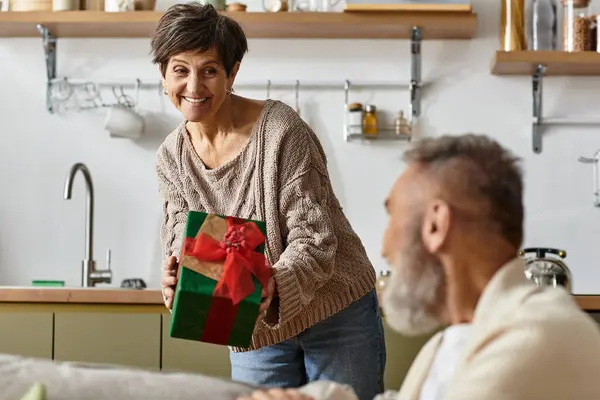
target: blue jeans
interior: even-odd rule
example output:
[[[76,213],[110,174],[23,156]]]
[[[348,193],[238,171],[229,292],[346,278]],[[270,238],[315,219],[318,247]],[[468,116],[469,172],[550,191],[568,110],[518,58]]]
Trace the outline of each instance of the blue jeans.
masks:
[[[232,380],[259,386],[288,388],[301,386],[309,382],[319,380],[328,380],[352,386],[360,400],[370,400],[383,391],[383,378],[386,360],[386,353],[383,327],[376,294],[374,290],[336,314],[304,331],[295,337],[274,345],[247,352],[231,353]]]

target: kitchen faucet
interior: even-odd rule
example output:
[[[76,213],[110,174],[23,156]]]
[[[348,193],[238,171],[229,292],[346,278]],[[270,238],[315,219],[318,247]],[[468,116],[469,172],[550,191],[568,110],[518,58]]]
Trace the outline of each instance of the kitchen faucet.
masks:
[[[107,255],[106,259],[107,267],[105,270],[97,270],[95,261],[93,259],[93,234],[94,212],[94,193],[91,175],[87,167],[82,163],[76,163],[71,168],[67,177],[64,188],[64,200],[70,200],[71,196],[74,177],[78,171],[81,171],[86,183],[87,194],[86,207],[86,224],[85,247],[85,257],[82,261],[81,287],[94,287],[98,283],[112,283],[112,273],[110,269],[110,250],[107,250]]]

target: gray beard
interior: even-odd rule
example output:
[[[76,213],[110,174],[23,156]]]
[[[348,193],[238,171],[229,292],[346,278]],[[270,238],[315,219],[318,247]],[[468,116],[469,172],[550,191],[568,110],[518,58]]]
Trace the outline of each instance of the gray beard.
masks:
[[[409,336],[417,336],[431,333],[436,330],[442,325],[438,316],[434,315],[432,310],[436,309],[440,290],[445,283],[444,273],[442,267],[433,257],[426,253],[421,243],[415,245],[408,253],[404,252],[398,255],[396,265],[393,266],[389,281],[382,294],[382,306],[386,321],[389,326],[402,334]]]

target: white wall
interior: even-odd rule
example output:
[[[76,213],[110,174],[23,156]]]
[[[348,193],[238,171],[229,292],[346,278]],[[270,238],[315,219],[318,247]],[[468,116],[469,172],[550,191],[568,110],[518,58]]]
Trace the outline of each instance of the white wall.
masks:
[[[67,116],[48,115],[45,110],[45,67],[40,39],[0,39],[0,133],[0,285],[28,285],[32,279],[65,279],[70,286],[80,283],[80,262],[84,254],[84,187],[82,177],[77,177],[72,201],[63,201],[62,192],[66,173],[72,164],[82,160],[92,171],[96,192],[95,258],[102,267],[105,248],[112,248],[115,285],[127,277],[141,277],[157,288],[160,259],[158,231],[161,217],[154,176],[154,153],[161,140],[178,122],[178,115],[155,91],[142,93],[142,108],[151,113],[154,138],[140,144],[109,138],[102,128],[102,114],[78,113]],[[531,148],[531,82],[527,77],[495,77],[489,74],[490,61],[498,45],[499,2],[476,0],[473,5],[479,16],[477,38],[471,41],[423,42],[423,79],[432,85],[424,94],[422,122],[425,136],[472,131],[490,134],[523,157],[526,174],[526,245],[564,248],[568,253],[567,261],[574,273],[575,293],[600,293],[599,245],[600,241],[600,211],[591,205],[591,166],[577,163],[579,155],[590,156],[600,147],[600,136],[595,128],[552,128],[544,138],[544,153],[535,156]],[[382,205],[391,184],[404,167],[399,160],[404,144],[367,145],[343,142],[341,129],[343,93],[341,89],[333,92],[301,92],[302,112],[321,138],[329,158],[329,166],[334,186],[351,222],[363,240],[378,271],[384,267],[379,251],[386,218]],[[250,40],[250,52],[241,69],[239,81],[271,80],[407,80],[409,71],[408,42],[391,40]],[[60,40],[58,44],[59,75],[106,80],[155,80],[159,77],[148,56],[149,40]],[[545,114],[554,117],[579,112],[592,115],[597,106],[600,82],[593,78],[555,78],[545,80]],[[359,92],[353,100],[373,103],[393,114],[406,105],[407,93]],[[293,91],[273,93],[271,97],[293,102]],[[241,93],[260,98],[265,97],[265,90]]]

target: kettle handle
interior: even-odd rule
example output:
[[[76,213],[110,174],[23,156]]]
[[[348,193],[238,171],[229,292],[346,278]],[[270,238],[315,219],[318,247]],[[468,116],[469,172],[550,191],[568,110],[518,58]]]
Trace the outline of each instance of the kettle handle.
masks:
[[[534,248],[527,248],[520,250],[519,249],[518,255],[522,257],[527,253],[531,253],[535,252],[538,258],[542,258],[545,257],[546,253],[549,253],[557,255],[563,259],[567,256],[566,251],[558,249],[550,248],[538,248],[532,247]]]

